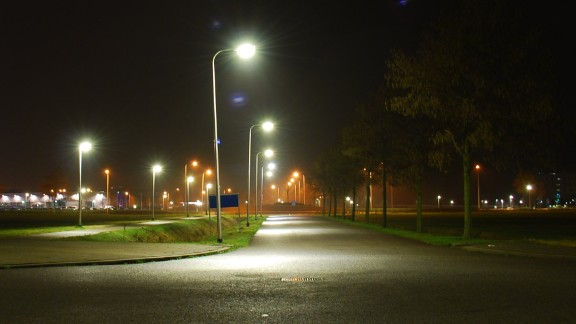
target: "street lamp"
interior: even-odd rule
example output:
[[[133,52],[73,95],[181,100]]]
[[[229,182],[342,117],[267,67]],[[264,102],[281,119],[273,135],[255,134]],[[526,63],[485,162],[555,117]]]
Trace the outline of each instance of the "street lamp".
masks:
[[[189,179],[192,178],[188,176],[188,164],[190,163],[186,163],[184,169],[184,176],[186,188],[185,197],[186,202],[185,206],[186,212],[187,217],[189,217]],[[193,167],[196,167],[198,164],[198,162],[196,161],[192,161],[191,163]]]
[[[109,200],[109,181],[110,171],[109,169],[105,169],[106,179],[106,204],[105,209],[106,207],[106,212],[108,215],[108,210],[109,210],[108,206],[110,205]]]
[[[440,207],[440,202],[441,196],[439,195],[437,196],[438,204],[438,210]]]
[[[257,215],[258,209],[258,171],[259,165],[258,158],[259,160],[259,155],[263,153],[265,154],[265,156],[269,157],[273,156],[273,151],[269,149],[268,149],[263,152],[259,152],[256,154],[255,179],[255,190],[256,194],[255,201],[255,220]]]
[[[87,142],[82,142],[79,146],[79,197],[78,204],[79,214],[79,218],[78,227],[82,227],[82,153],[90,150],[92,146],[91,143]]]
[[[152,220],[155,220],[155,179],[156,173],[162,172],[161,171],[162,169],[160,165],[154,165],[152,169],[153,176],[152,181]]]
[[[187,195],[186,200],[186,209],[187,217],[189,217],[189,210],[188,205],[189,207],[190,193],[190,188],[189,190],[190,183],[194,181],[194,179],[192,176],[188,176],[187,180],[186,195]]]
[[[221,209],[220,186],[220,175],[219,160],[218,145],[217,118],[216,81],[215,64],[216,57],[221,53],[234,51],[242,58],[249,58],[255,54],[255,47],[249,44],[245,44],[235,49],[226,49],[216,52],[212,59],[213,97],[214,126],[214,145],[216,176],[217,219],[218,237],[217,242],[222,243]]]
[[[262,165],[261,172],[261,177],[260,196],[260,216],[262,216],[263,207],[264,195],[264,168]],[[276,168],[274,163],[269,163],[267,167],[269,171],[265,172],[267,177],[272,177],[273,173],[272,169]]]
[[[480,184],[479,180],[480,166],[478,163],[475,167],[475,168],[477,172],[477,201],[478,209],[482,208],[481,207],[480,202]]]
[[[204,183],[205,175],[211,175],[212,173],[213,172],[209,169],[205,170],[202,175],[201,186],[201,200],[203,205],[204,203],[204,193],[205,195]],[[205,207],[205,215],[209,214],[208,213],[208,211]],[[206,200],[206,207],[208,204],[208,197]],[[207,198],[207,195],[206,196]]]
[[[303,196],[303,200],[302,202],[304,206],[306,202],[305,201],[306,194],[305,187],[305,176],[301,172],[295,171],[294,171],[292,175],[293,178],[297,179],[302,175],[302,182],[303,194],[302,191],[300,189],[300,181],[298,180],[298,201],[299,201],[301,197],[301,193]]]
[[[260,127],[265,131],[269,131],[273,129],[273,123],[272,123],[268,121],[261,124],[252,125],[249,130],[249,134],[248,157],[248,175],[247,202],[247,211],[246,226],[249,227],[249,219],[250,199],[251,190],[250,186],[251,156],[251,145],[252,129],[255,127]]]
[[[528,208],[531,209],[532,209],[531,204],[531,198],[530,193],[533,188],[533,186],[529,184],[529,185],[526,186],[526,188],[528,192],[528,199],[529,197],[528,204]]]
[[[277,200],[275,201],[280,202],[279,193],[279,186],[277,186],[274,184],[272,184],[271,187],[272,190],[276,189],[277,193]]]
[[[289,196],[289,191],[292,184],[292,182],[288,181],[287,183],[286,190],[287,192],[286,197],[287,197],[286,201],[288,202],[290,201]]]
[[[299,202],[300,198],[299,183],[300,185],[299,179],[297,185],[295,182],[295,197],[297,196],[299,198],[295,198],[296,202],[297,203]],[[299,173],[298,171],[294,171],[292,175],[292,178],[296,180],[295,181],[299,178]],[[297,195],[296,193],[297,191]]]

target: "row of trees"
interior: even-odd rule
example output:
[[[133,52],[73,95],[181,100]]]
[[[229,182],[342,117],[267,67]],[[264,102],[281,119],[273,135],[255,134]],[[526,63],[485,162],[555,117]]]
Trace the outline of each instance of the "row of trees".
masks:
[[[352,124],[343,130],[341,146],[322,155],[317,161],[313,180],[318,190],[329,196],[336,210],[337,198],[349,193],[355,198],[356,189],[363,185],[369,186],[368,174],[379,175],[380,184],[399,182],[414,187],[417,199],[417,231],[422,231],[422,184],[427,174],[433,169],[443,171],[457,162],[461,165],[464,199],[464,238],[471,238],[471,174],[474,161],[488,163],[498,168],[518,170],[524,168],[553,167],[553,143],[558,143],[553,130],[558,124],[558,115],[553,102],[554,76],[550,56],[541,42],[540,33],[535,25],[525,20],[512,1],[490,0],[455,1],[452,9],[437,18],[414,51],[393,50],[387,60],[384,86],[366,103],[358,106]],[[386,186],[383,185],[383,226],[387,226]],[[365,217],[369,221],[368,202]]]

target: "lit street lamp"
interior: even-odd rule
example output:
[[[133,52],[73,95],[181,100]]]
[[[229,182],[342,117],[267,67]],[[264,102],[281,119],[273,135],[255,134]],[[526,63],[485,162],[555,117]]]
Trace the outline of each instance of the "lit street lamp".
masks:
[[[438,210],[440,207],[440,202],[441,196],[439,195],[437,196],[438,204]]]
[[[109,169],[105,169],[106,179],[107,180],[106,185],[106,204],[105,206],[106,210],[107,215],[108,213],[109,208],[108,206],[110,205],[109,200],[109,181],[110,171]]]
[[[204,199],[205,191],[204,184],[205,174],[210,175],[212,174],[212,171],[209,169],[202,173],[201,188],[201,200],[203,205],[204,203]],[[205,206],[205,215],[209,214],[208,213],[208,211]],[[206,206],[208,206],[208,198],[206,198]],[[206,197],[208,197],[207,195],[206,193]]]
[[[480,169],[480,165],[477,164],[475,167],[475,168],[477,172],[477,204],[479,210],[481,208],[480,201],[480,186],[479,177]]]
[[[192,178],[192,182],[194,178],[188,176],[188,163],[185,164],[184,172],[184,176],[186,188],[185,197],[186,202],[185,204],[186,214],[188,218],[189,216],[189,188],[190,178]],[[198,163],[197,161],[192,161],[192,166],[195,167],[199,164]]]
[[[264,168],[262,165],[261,172],[261,177],[260,196],[260,216],[262,216],[263,207],[264,195]],[[276,168],[274,163],[269,163],[267,167],[269,171],[265,172],[267,177],[272,177],[273,173],[272,169]]]
[[[248,58],[254,55],[255,51],[255,47],[249,44],[245,44],[235,49],[227,49],[218,51],[212,58],[213,99],[214,125],[214,145],[216,176],[216,197],[218,238],[217,240],[220,244],[222,241],[221,208],[220,187],[220,175],[219,158],[218,147],[217,116],[216,84],[215,61],[216,58],[220,53],[233,51],[243,58]]]
[[[258,212],[258,174],[259,162],[258,162],[260,154],[264,153],[266,157],[270,157],[273,156],[273,151],[269,149],[268,149],[263,152],[259,152],[256,154],[255,173],[255,190],[256,194],[255,201],[255,220]]]
[[[277,186],[273,184],[272,183],[271,188],[272,190],[276,189],[277,193],[277,198],[276,202],[280,202],[279,193],[279,186]]]
[[[251,145],[252,129],[255,127],[260,127],[265,131],[269,131],[273,129],[273,123],[269,122],[265,122],[262,124],[252,125],[249,130],[249,134],[248,157],[248,179],[247,184],[248,182],[247,195],[247,212],[246,225],[248,228],[249,224],[249,220],[250,198],[251,190],[250,186],[251,158]]]
[[[188,176],[187,181],[187,185],[186,196],[187,194],[186,201],[186,209],[187,217],[189,217],[189,213],[188,208],[190,197],[189,198],[190,192],[190,188],[189,190],[190,183],[194,181],[194,179],[192,176]]]
[[[528,192],[528,208],[531,209],[532,209],[531,204],[531,198],[530,194],[532,189],[533,189],[533,186],[529,184],[529,185],[526,186],[526,188]]]
[[[91,148],[91,143],[87,142],[82,142],[79,146],[79,193],[78,191],[79,197],[78,204],[79,214],[79,218],[78,227],[82,227],[82,152],[86,152],[90,150]]]
[[[156,173],[157,173],[161,172],[162,168],[158,165],[154,165],[152,171],[153,175],[152,182],[152,220],[155,220],[155,179]]]

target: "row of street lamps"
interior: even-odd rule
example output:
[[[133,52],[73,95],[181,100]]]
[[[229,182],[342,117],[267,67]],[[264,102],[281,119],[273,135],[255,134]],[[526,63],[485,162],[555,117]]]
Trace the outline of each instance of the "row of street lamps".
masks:
[[[242,58],[249,58],[253,56],[255,52],[255,46],[248,44],[244,44],[235,49],[226,49],[216,52],[212,58],[212,78],[213,102],[214,124],[214,146],[216,182],[216,206],[217,214],[218,242],[222,243],[221,206],[220,181],[219,147],[217,115],[216,77],[215,65],[216,59],[219,54],[227,52],[236,52]],[[248,177],[247,226],[249,226],[250,182],[251,141],[252,129],[255,127],[260,127],[265,131],[269,131],[273,128],[273,124],[269,122],[261,124],[253,125],[250,129],[249,135],[248,160]],[[87,141],[80,144],[79,155],[79,183],[81,189],[82,173],[81,165],[82,163],[82,153],[90,150],[91,146]],[[154,165],[152,172],[152,219],[155,220],[154,209],[155,176],[161,171],[160,165]],[[193,178],[187,176],[187,172],[188,164],[185,165],[186,203],[187,217],[188,215],[189,183],[193,181]],[[81,217],[82,196],[80,193],[79,198],[79,222],[78,226],[82,226]],[[258,171],[258,155],[263,152],[259,152],[256,156],[256,174]],[[109,172],[107,169],[107,188],[109,185]],[[258,197],[256,197],[256,210],[255,215],[257,212],[257,205]],[[256,175],[256,189],[257,187],[257,177]]]

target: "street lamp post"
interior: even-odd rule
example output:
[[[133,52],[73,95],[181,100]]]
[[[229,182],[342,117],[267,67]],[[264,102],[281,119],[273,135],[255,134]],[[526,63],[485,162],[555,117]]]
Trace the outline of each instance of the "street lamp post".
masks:
[[[262,216],[263,207],[264,195],[264,167],[262,167],[261,183],[261,187],[260,192],[261,193],[260,200],[260,216]],[[268,171],[266,172],[266,176],[270,177],[273,175],[273,171],[276,167],[275,163],[270,162],[267,166]]]
[[[211,175],[212,171],[209,169],[205,171],[204,171],[202,175],[201,186],[201,197],[202,205],[204,205],[204,199],[205,191],[204,184],[205,174]],[[208,211],[205,206],[205,215],[209,214],[208,213]],[[206,200],[206,207],[208,204],[208,197]],[[206,196],[207,198],[207,193]]]
[[[185,164],[184,172],[185,186],[186,184],[185,201],[186,199],[185,208],[187,217],[189,217],[189,188],[190,178],[192,178],[192,182],[194,178],[188,176],[188,163]],[[199,164],[198,163],[197,161],[192,161],[192,166],[195,167]]]
[[[255,201],[255,219],[256,219],[258,211],[258,174],[259,162],[258,162],[260,154],[264,153],[266,157],[270,157],[273,155],[273,151],[269,149],[268,149],[263,152],[259,152],[256,154],[255,173],[255,190],[256,194]]]
[[[305,176],[306,175],[302,174],[303,191],[303,205],[306,205],[306,187]]]
[[[250,185],[251,159],[251,145],[252,129],[255,127],[262,127],[263,130],[268,131],[272,130],[274,125],[270,122],[265,122],[262,124],[253,125],[250,127],[249,134],[248,157],[248,179],[247,184],[248,182],[247,195],[247,209],[246,226],[249,227],[249,217],[250,203],[251,197],[250,199],[251,191]]]
[[[79,198],[78,202],[79,218],[78,227],[82,227],[82,153],[85,152],[89,151],[91,148],[91,143],[87,142],[82,142],[79,146],[79,193],[78,191]]]
[[[255,47],[252,45],[246,44],[234,49],[227,49],[216,52],[212,59],[213,102],[214,124],[214,145],[216,177],[216,196],[218,239],[217,238],[218,244],[222,242],[221,208],[220,185],[220,175],[219,160],[218,145],[217,118],[216,82],[215,63],[216,58],[220,53],[233,51],[237,52],[240,57],[245,58],[251,57],[255,52]]]
[[[530,195],[532,188],[533,190],[532,184],[531,186],[530,184],[526,186],[526,188],[528,192],[528,208],[531,209],[532,209],[531,204],[531,195]]]
[[[440,202],[441,196],[439,195],[437,196],[438,206],[438,210],[440,207]]]
[[[194,181],[194,178],[191,176],[190,175],[187,179],[186,196],[187,194],[186,201],[186,209],[187,217],[189,217],[189,207],[188,209],[190,198],[190,191],[189,186],[190,188],[190,183]]]
[[[157,165],[154,165],[152,171],[153,174],[152,181],[152,220],[155,220],[155,179],[156,173],[158,173],[162,170],[161,166]]]
[[[106,185],[106,204],[105,209],[106,207],[106,212],[108,215],[109,208],[108,206],[110,205],[109,200],[109,181],[110,171],[109,169],[105,169],[106,179],[107,180]]]
[[[475,167],[475,168],[477,172],[477,201],[478,211],[481,207],[480,202],[480,184],[479,177],[480,169],[480,165],[477,164]]]

